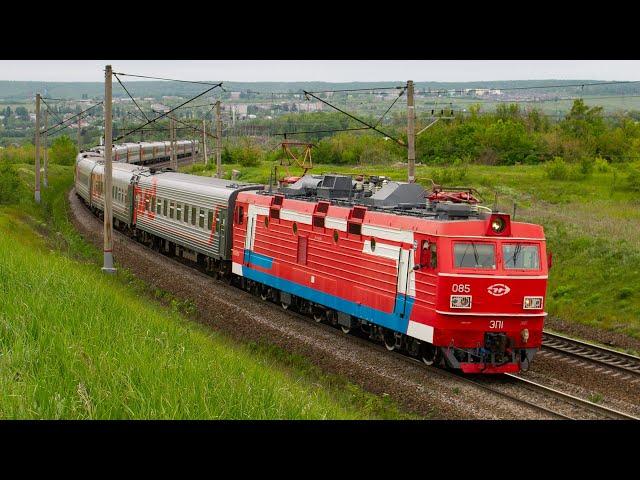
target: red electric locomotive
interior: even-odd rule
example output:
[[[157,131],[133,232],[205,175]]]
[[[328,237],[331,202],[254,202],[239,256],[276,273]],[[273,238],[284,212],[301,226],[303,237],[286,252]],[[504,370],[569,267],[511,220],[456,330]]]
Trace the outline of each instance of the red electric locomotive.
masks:
[[[340,325],[345,333],[358,329],[383,342],[389,350],[403,349],[431,364],[441,364],[470,373],[516,372],[527,367],[541,344],[548,269],[543,228],[538,225],[512,221],[508,215],[480,206],[470,191],[428,193],[419,185],[371,178],[367,183],[353,181],[351,177],[335,175],[314,176],[306,175],[295,184],[281,189],[278,193],[246,191],[238,194],[233,217],[232,272],[241,278],[244,288],[258,289],[264,300],[270,298],[281,303],[284,308],[294,305],[301,310],[312,312],[315,319]]]

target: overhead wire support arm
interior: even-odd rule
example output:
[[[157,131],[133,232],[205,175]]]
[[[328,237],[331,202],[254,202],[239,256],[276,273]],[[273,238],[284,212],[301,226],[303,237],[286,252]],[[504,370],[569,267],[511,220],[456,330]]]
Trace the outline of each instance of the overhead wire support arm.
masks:
[[[135,105],[145,118],[148,122],[150,120],[131,94],[121,81],[116,73],[112,74],[114,75],[119,84],[120,84],[127,94],[131,99]]]
[[[418,132],[417,132],[415,136],[417,137],[418,136],[425,131],[438,122],[441,118],[439,117],[432,122]]]
[[[156,117],[123,135],[121,135],[114,140],[117,141],[143,128],[151,123],[153,123],[167,116],[174,111],[186,105],[196,99],[206,94],[212,90],[222,85],[222,81],[194,97],[166,112]]]
[[[40,97],[41,100],[45,105],[47,109],[47,111],[54,115],[59,122],[62,123],[65,121],[61,118],[52,110],[43,97]]]
[[[381,123],[384,118],[397,102],[404,94],[407,89],[406,85],[401,91],[397,98],[396,98],[383,114],[378,120],[375,125],[376,128],[380,123]]]
[[[303,90],[304,94],[310,96],[336,110],[344,114],[362,124],[393,140],[397,143],[402,146],[406,146],[402,141],[397,139],[389,134],[366,122],[343,110],[316,96],[309,92]]]

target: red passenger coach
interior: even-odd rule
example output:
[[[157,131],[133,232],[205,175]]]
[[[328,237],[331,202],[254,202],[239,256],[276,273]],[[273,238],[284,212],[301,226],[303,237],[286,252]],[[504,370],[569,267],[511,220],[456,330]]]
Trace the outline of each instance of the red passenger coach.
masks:
[[[511,221],[509,215],[492,212],[461,195],[428,197],[420,185],[386,181],[369,187],[353,184],[350,177],[306,175],[292,188],[284,188],[282,193],[242,192],[238,194],[233,217],[232,269],[246,287],[258,289],[263,297],[280,302],[285,309],[292,305],[302,310],[310,310],[316,320],[339,324],[346,333],[358,329],[383,342],[389,350],[403,349],[431,364],[441,364],[470,373],[491,373],[514,372],[527,368],[540,345],[545,314],[544,302],[548,274],[544,234],[541,226]],[[342,194],[334,188],[340,181],[349,183]]]

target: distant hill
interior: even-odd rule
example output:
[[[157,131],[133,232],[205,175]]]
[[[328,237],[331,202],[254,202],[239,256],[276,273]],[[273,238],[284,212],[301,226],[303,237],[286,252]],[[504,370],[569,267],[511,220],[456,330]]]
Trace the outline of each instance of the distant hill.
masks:
[[[84,96],[88,98],[102,98],[105,90],[102,82],[42,82],[20,81],[0,81],[0,101],[5,102],[33,98],[37,91],[51,98],[78,99]],[[250,92],[265,94],[276,93],[300,93],[303,89],[308,91],[390,87],[402,85],[406,82],[399,80],[395,82],[362,82],[340,83],[316,82],[224,82],[223,98],[228,97],[231,91]],[[529,88],[533,87],[599,83],[597,80],[554,80],[543,80],[494,81],[476,82],[416,82],[416,89],[446,89],[485,88],[490,89]],[[162,81],[132,81],[126,77],[121,78],[133,96],[158,97],[174,95],[181,96],[193,96],[206,90],[206,85],[192,84]],[[640,83],[624,84],[595,86],[550,88],[539,90],[547,94],[572,94],[581,93],[585,95],[640,94]],[[126,92],[114,81],[113,90],[114,97],[125,96]]]

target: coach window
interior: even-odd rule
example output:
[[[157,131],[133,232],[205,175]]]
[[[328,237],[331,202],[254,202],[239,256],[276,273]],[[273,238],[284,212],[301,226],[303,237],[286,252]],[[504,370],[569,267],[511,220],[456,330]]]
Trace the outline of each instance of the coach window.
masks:
[[[212,210],[208,210],[207,223],[207,230],[211,230],[211,228],[213,224],[213,212]]]
[[[238,209],[237,220],[237,224],[241,225],[242,223],[243,225],[244,210],[243,206],[239,206]]]
[[[171,201],[169,205],[169,216],[172,220],[174,217],[175,202]]]
[[[156,205],[156,213],[159,215],[161,215],[162,201],[162,199],[158,199]]]
[[[176,220],[180,221],[181,219],[181,209],[182,205],[181,203],[177,203],[176,208]]]
[[[156,210],[156,198],[157,197],[153,196],[151,198],[151,212],[155,212]]]
[[[189,205],[184,203],[184,214],[183,220],[185,223],[189,223],[188,222]]]
[[[197,211],[196,207],[192,207],[191,210],[191,224],[195,226],[196,224],[196,219]]]
[[[205,216],[204,209],[201,208],[199,214],[199,226],[200,228],[204,228],[204,224]]]

